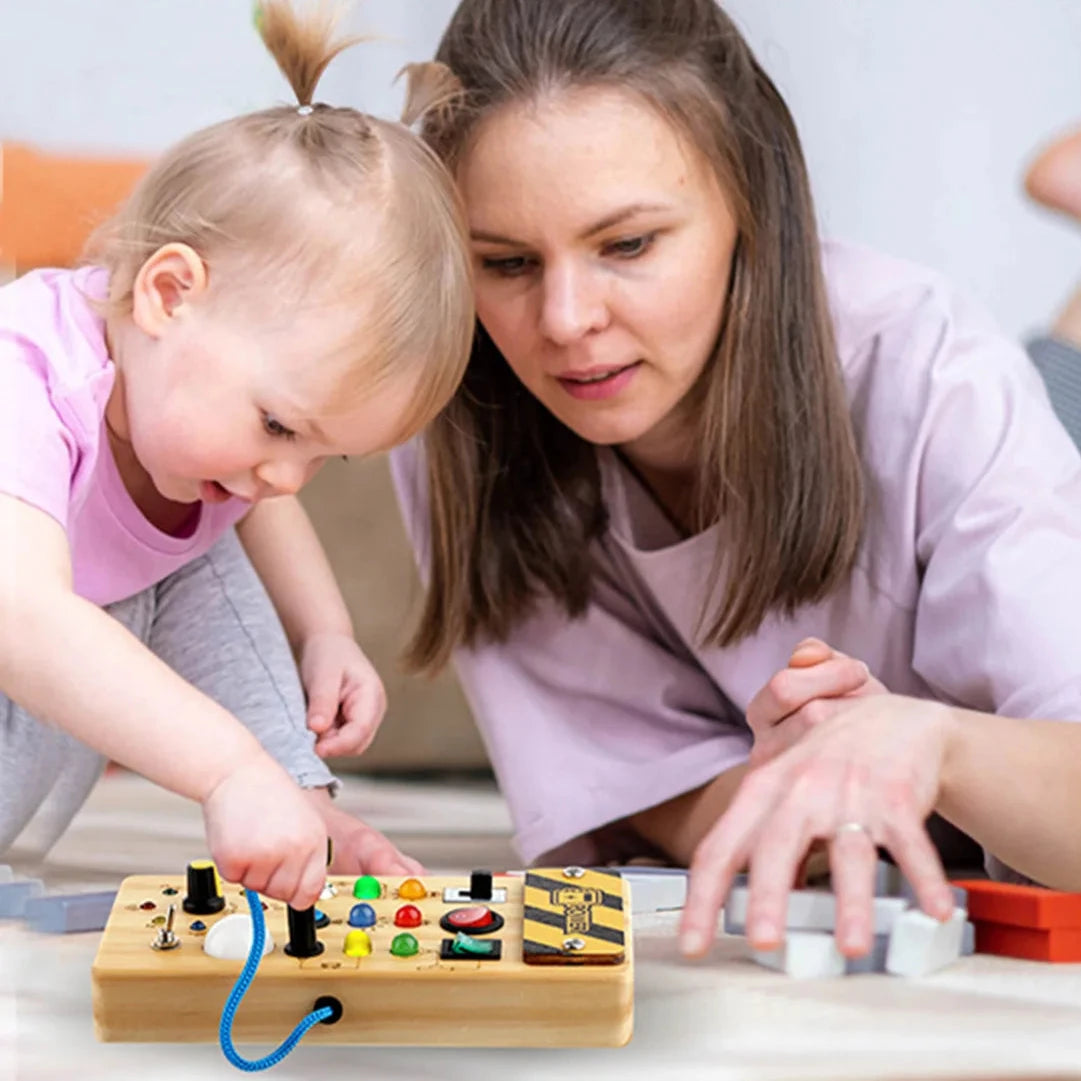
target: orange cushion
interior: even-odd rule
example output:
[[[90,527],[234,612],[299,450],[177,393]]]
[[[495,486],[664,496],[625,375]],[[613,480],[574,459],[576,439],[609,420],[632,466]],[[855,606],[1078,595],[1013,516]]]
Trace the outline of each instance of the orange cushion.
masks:
[[[57,155],[16,144],[1,144],[0,149],[0,262],[18,273],[41,266],[69,266],[77,261],[92,230],[111,215],[146,169],[148,162],[134,159],[105,159]]]

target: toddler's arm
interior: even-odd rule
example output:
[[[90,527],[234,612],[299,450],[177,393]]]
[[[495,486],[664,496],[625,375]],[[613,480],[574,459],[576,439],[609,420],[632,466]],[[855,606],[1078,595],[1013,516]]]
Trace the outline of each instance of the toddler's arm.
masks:
[[[319,538],[299,500],[290,495],[266,500],[253,506],[237,528],[242,544],[269,593],[299,661],[300,672],[308,700],[308,725],[317,735],[316,751],[325,756],[361,753],[374,736],[385,710],[385,694],[380,678],[355,641],[350,616]]]
[[[63,528],[49,516],[12,496],[0,495],[0,690],[37,718],[57,725],[76,738],[165,787],[203,804],[212,854],[225,878],[305,907],[315,902],[324,880],[325,830],[321,819],[302,792],[237,719],[177,675],[101,609],[72,592],[70,554]]]
[[[251,561],[271,596],[293,649],[299,653],[307,639],[322,633],[353,635],[351,618],[321,543],[303,507],[295,496],[282,496],[256,503],[237,525],[237,532]]]

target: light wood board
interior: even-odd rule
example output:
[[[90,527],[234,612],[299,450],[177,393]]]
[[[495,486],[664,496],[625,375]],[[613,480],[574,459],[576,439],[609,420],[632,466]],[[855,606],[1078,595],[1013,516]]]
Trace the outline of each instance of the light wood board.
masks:
[[[367,902],[376,910],[377,924],[369,929],[373,954],[356,959],[343,953],[350,909],[356,904],[352,878],[330,878],[337,894],[318,903],[332,923],[317,933],[325,948],[321,955],[300,961],[283,953],[288,937],[285,905],[267,901],[265,923],[277,946],[263,960],[237,1013],[233,1031],[236,1042],[278,1043],[311,1011],[318,997],[331,994],[342,1002],[344,1016],[334,1025],[317,1024],[304,1038],[304,1043],[469,1046],[619,1046],[630,1040],[633,1022],[633,969],[629,890],[617,877],[625,919],[625,954],[615,964],[525,964],[522,960],[523,878],[497,875],[494,885],[507,891],[505,903],[490,905],[505,918],[505,926],[493,936],[503,943],[499,961],[440,960],[440,941],[455,936],[439,927],[439,917],[464,903],[444,903],[444,888],[469,886],[469,875],[424,878],[425,898],[403,902],[396,894],[402,879],[383,878],[383,897]],[[173,876],[133,876],[123,881],[92,970],[94,1018],[98,1038],[104,1041],[216,1042],[222,1008],[244,962],[213,959],[202,948],[204,934],[189,929],[196,918],[208,925],[233,912],[250,911],[240,887],[225,885],[225,910],[216,916],[192,916],[178,910],[174,928],[182,944],[177,949],[158,952],[150,946],[169,903],[183,900],[184,879]],[[423,916],[422,926],[408,930],[417,937],[421,951],[407,959],[389,953],[391,939],[404,929],[393,925],[394,912],[405,903],[417,905]]]

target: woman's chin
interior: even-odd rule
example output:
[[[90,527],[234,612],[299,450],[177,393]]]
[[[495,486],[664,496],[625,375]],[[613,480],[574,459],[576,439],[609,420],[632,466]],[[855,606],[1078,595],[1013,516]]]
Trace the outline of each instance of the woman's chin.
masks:
[[[554,408],[552,403],[544,403],[558,420],[585,441],[600,446],[616,446],[639,439],[653,428],[661,418],[643,414],[640,410],[621,409],[583,408],[577,405],[567,408],[565,403],[559,403],[561,408]]]

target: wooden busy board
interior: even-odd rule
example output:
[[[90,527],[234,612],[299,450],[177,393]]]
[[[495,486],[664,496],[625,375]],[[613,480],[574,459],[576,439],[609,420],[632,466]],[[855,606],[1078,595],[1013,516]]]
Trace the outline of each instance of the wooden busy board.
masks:
[[[571,867],[494,877],[491,900],[470,898],[470,877],[378,878],[379,895],[362,902],[355,894],[360,885],[354,878],[332,877],[316,909],[330,922],[316,932],[323,952],[303,959],[286,954],[289,932],[285,905],[264,901],[265,922],[276,948],[264,957],[236,1015],[233,1033],[237,1043],[278,1043],[326,995],[340,1001],[343,1015],[333,1025],[317,1024],[304,1036],[304,1043],[469,1046],[619,1046],[630,1040],[633,1021],[633,972],[629,890],[618,874]],[[137,875],[122,882],[92,969],[94,1016],[98,1038],[105,1041],[215,1042],[221,1013],[244,961],[220,960],[204,952],[205,937],[217,920],[250,910],[242,890],[230,884],[220,888],[224,908],[216,914],[194,916],[183,911],[185,879]],[[468,907],[473,915],[482,906],[500,929],[469,937],[499,957],[454,956],[456,933],[439,924]],[[344,950],[358,904],[370,905],[376,922],[367,928],[370,954],[350,957]],[[393,956],[389,947],[404,928],[395,925],[395,916],[405,904],[413,905],[415,955]],[[176,946],[165,950],[152,948],[172,903]]]

